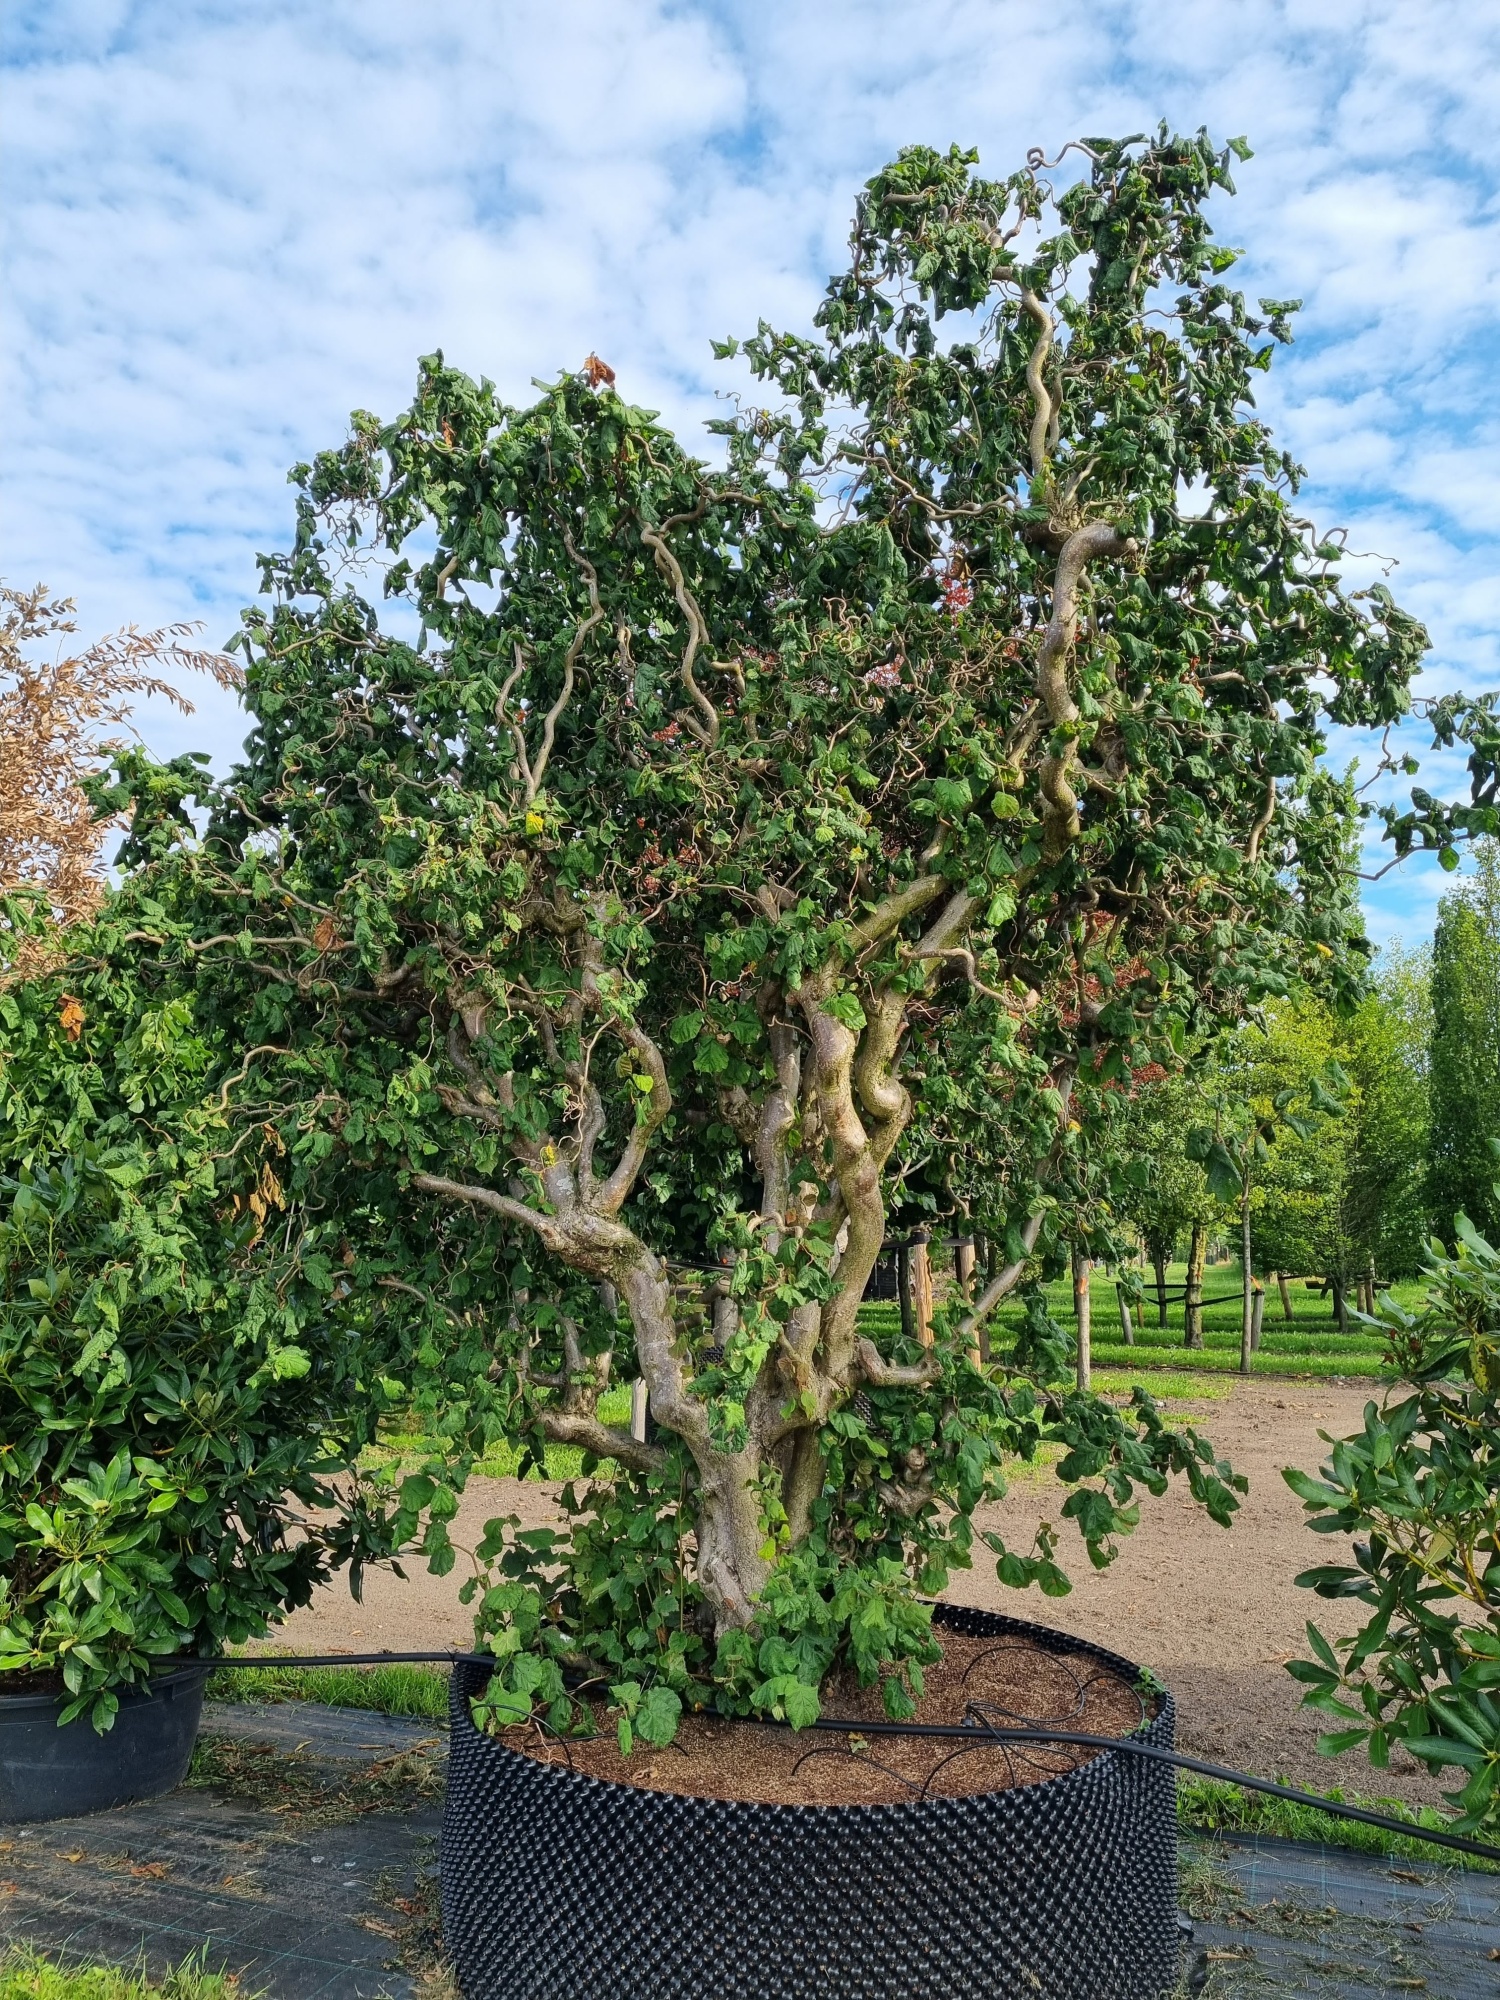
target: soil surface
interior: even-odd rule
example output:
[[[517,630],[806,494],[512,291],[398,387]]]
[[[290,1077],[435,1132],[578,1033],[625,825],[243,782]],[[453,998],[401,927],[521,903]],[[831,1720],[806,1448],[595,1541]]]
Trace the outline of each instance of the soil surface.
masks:
[[[977,1542],[974,1569],[954,1573],[947,1596],[1067,1631],[1152,1668],[1177,1697],[1179,1745],[1206,1759],[1295,1783],[1437,1804],[1443,1787],[1405,1759],[1378,1773],[1357,1756],[1332,1761],[1317,1755],[1318,1721],[1299,1707],[1299,1690],[1284,1662],[1308,1654],[1304,1625],[1311,1617],[1329,1636],[1354,1630],[1361,1621],[1359,1605],[1324,1601],[1293,1583],[1300,1570],[1337,1560],[1346,1544],[1307,1530],[1301,1505],[1280,1477],[1284,1465],[1315,1472],[1328,1451],[1318,1432],[1342,1435],[1358,1429],[1376,1384],[1258,1378],[1235,1382],[1227,1400],[1165,1404],[1170,1422],[1198,1427],[1251,1483],[1232,1529],[1213,1525],[1177,1480],[1160,1501],[1141,1493],[1141,1523],[1108,1570],[1093,1572],[1075,1532],[1059,1512],[1066,1492],[1048,1469],[1020,1470],[1004,1503],[984,1511],[982,1521],[1023,1552],[1044,1519],[1059,1529],[1059,1555],[1075,1586],[1071,1595],[1053,1600],[1003,1587]],[[469,1568],[462,1557],[452,1574],[438,1580],[413,1564],[406,1580],[367,1570],[362,1603],[355,1604],[342,1582],[321,1591],[268,1642],[274,1650],[354,1651],[471,1644],[473,1623],[457,1594]],[[487,1518],[516,1513],[529,1526],[556,1524],[555,1489],[539,1482],[474,1480],[463,1501],[452,1535],[460,1550],[477,1543]]]
[[[638,1741],[630,1757],[621,1756],[613,1723],[601,1713],[594,1738],[560,1740],[528,1724],[501,1734],[506,1745],[543,1762],[562,1764],[602,1780],[683,1795],[773,1804],[828,1805],[908,1803],[923,1795],[961,1796],[1041,1782],[1102,1754],[1081,1746],[1026,1744],[964,1746],[951,1739],[865,1734],[860,1727],[885,1720],[879,1687],[863,1688],[849,1675],[824,1690],[824,1714],[855,1723],[848,1733],[783,1728],[695,1715],[684,1717],[673,1745],[661,1750]],[[1127,1735],[1155,1710],[1130,1683],[1085,1655],[1053,1654],[1017,1639],[1000,1639],[941,1631],[942,1659],[924,1670],[925,1691],[918,1718],[923,1724],[961,1724],[975,1704],[998,1729],[1038,1721],[1093,1735]]]

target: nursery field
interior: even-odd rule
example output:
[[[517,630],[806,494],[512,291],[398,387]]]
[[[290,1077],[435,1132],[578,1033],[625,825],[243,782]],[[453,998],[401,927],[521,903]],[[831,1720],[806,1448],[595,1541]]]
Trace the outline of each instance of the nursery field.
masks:
[[[1096,1271],[1091,1284],[1093,1323],[1092,1350],[1095,1386],[1109,1394],[1126,1394],[1138,1383],[1160,1401],[1223,1399],[1238,1372],[1240,1339],[1239,1268],[1234,1263],[1209,1266],[1204,1273],[1203,1349],[1184,1347],[1181,1300],[1170,1301],[1167,1327],[1158,1326],[1155,1300],[1149,1291],[1130,1347],[1122,1341],[1115,1278]],[[1289,1285],[1294,1318],[1286,1322],[1278,1290],[1272,1286],[1266,1301],[1261,1348],[1252,1358],[1252,1374],[1271,1378],[1346,1381],[1376,1380],[1381,1370],[1382,1342],[1351,1313],[1351,1332],[1340,1334],[1328,1300],[1298,1279]],[[518,1472],[519,1454],[512,1444],[494,1446],[476,1470],[486,1477],[507,1478]],[[575,1448],[555,1444],[547,1452],[547,1476],[565,1480],[581,1473],[582,1454]],[[393,1428],[385,1434],[384,1452],[413,1460],[431,1448],[427,1438]],[[620,1385],[601,1398],[598,1415],[608,1424],[629,1423],[630,1389]],[[894,1330],[900,1316],[895,1303],[868,1303],[861,1308],[861,1320],[871,1332]],[[1047,1287],[1048,1309],[1061,1326],[1072,1327],[1071,1285],[1065,1279]],[[1021,1325],[1022,1310],[1014,1303],[993,1315],[992,1337],[1001,1352]],[[1415,1303],[1421,1291],[1420,1280],[1391,1287],[1400,1303]],[[1186,1269],[1180,1263],[1169,1268],[1169,1286],[1181,1288]]]
[[[1160,1327],[1150,1272],[1143,1304],[1133,1311],[1134,1345],[1124,1344],[1115,1277],[1098,1270],[1092,1276],[1092,1355],[1095,1368],[1121,1372],[1152,1387],[1151,1376],[1165,1371],[1238,1372],[1240,1343],[1241,1285],[1238,1263],[1210,1265],[1204,1272],[1203,1349],[1185,1348],[1181,1297],[1169,1298],[1168,1325]],[[1350,1333],[1340,1334],[1329,1300],[1299,1279],[1288,1283],[1294,1318],[1287,1322],[1276,1286],[1267,1291],[1260,1350],[1252,1357],[1252,1373],[1271,1376],[1322,1378],[1377,1377],[1381,1368],[1382,1340],[1350,1310]],[[1072,1328],[1073,1307],[1070,1281],[1063,1279],[1047,1287],[1048,1310],[1060,1325]],[[1022,1325],[1020,1304],[1012,1303],[995,1312],[991,1335],[1000,1350]],[[863,1308],[872,1325],[894,1326],[900,1314],[897,1305],[883,1304]],[[1390,1289],[1401,1304],[1414,1304],[1422,1291],[1420,1280],[1396,1284]],[[1186,1275],[1184,1264],[1169,1266],[1169,1290],[1181,1291]]]

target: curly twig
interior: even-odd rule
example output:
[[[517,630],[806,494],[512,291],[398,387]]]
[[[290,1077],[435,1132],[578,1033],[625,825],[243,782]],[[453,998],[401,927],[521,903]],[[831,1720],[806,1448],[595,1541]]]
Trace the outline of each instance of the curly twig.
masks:
[[[1021,293],[1021,308],[1038,326],[1038,336],[1026,363],[1026,380],[1033,400],[1034,410],[1029,435],[1032,483],[1040,488],[1046,485],[1049,435],[1054,412],[1053,401],[1044,379],[1044,368],[1054,340],[1054,325],[1050,314],[1039,298],[1028,289]]]
[[[577,660],[588,633],[605,617],[599,595],[596,572],[592,564],[577,551],[569,531],[564,527],[563,540],[570,556],[583,574],[591,607],[589,616],[576,627],[565,657],[563,685],[558,697],[544,719],[542,738],[535,763],[527,775],[525,801],[529,806],[539,791],[551,755],[556,724],[571,698]]]
[[[1277,791],[1275,777],[1268,777],[1263,807],[1252,826],[1247,842],[1245,853],[1247,862],[1254,864],[1258,858],[1261,841],[1275,813],[1277,802]]]
[[[688,624],[689,634],[679,671],[681,680],[702,719],[688,717],[688,725],[704,746],[711,749],[717,744],[720,724],[718,711],[699,686],[693,674],[693,662],[700,648],[708,646],[708,635],[701,613],[686,583],[682,567],[659,531],[643,522],[641,532],[643,542],[652,549],[658,566],[671,583],[675,598]]]
[[[1034,172],[1056,168],[1070,150],[1079,150],[1097,165],[1103,156],[1079,139],[1065,143],[1055,160],[1047,160],[1043,147],[1033,147],[1028,149],[1026,157],[1028,170]]]
[[[1111,524],[1096,521],[1071,533],[1059,558],[1054,581],[1052,611],[1037,658],[1037,687],[1053,730],[1066,738],[1062,751],[1044,758],[1039,776],[1043,795],[1043,854],[1049,862],[1058,860],[1080,831],[1078,801],[1067,776],[1075,751],[1079,711],[1068,686],[1067,661],[1076,634],[1078,585],[1090,559],[1127,553],[1135,546]]]

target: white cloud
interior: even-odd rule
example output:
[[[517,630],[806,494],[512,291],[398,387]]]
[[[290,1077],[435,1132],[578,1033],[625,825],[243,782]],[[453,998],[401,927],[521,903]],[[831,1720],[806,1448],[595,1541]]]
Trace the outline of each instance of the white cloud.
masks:
[[[1218,227],[1248,251],[1240,275],[1248,293],[1305,298],[1298,341],[1267,383],[1262,408],[1310,471],[1308,510],[1401,561],[1397,590],[1434,630],[1433,686],[1496,684],[1500,492],[1489,412],[1500,267],[1500,10],[1457,0],[1062,0],[1044,10],[1017,0],[833,0],[546,0],[235,4],[237,0],[12,0],[3,55],[7,281],[0,332],[8,446],[1,499],[5,572],[73,591],[89,627],[201,615],[218,641],[255,585],[253,553],[287,539],[286,465],[339,438],[351,406],[393,412],[409,395],[416,354],[437,346],[511,395],[597,348],[630,391],[691,431],[733,377],[708,361],[708,336],[806,321],[841,250],[854,188],[903,142],[961,140],[1003,172],[1032,145],[1171,122],[1250,135],[1257,151]],[[1371,891],[1372,923],[1417,935],[1430,919],[1431,887],[1420,869]],[[157,747],[234,749],[235,721],[217,700],[191,722],[146,718]]]

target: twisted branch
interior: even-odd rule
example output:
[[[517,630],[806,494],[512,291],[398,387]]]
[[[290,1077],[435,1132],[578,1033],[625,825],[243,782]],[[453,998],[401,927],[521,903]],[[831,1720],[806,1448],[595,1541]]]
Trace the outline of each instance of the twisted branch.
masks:
[[[885,1361],[870,1338],[861,1336],[855,1344],[855,1371],[869,1386],[877,1388],[906,1388],[927,1386],[942,1375],[941,1364],[931,1352],[915,1364],[895,1364]]]
[[[1094,521],[1070,533],[1059,558],[1054,580],[1052,609],[1037,661],[1037,687],[1053,731],[1064,734],[1065,748],[1041,761],[1043,856],[1049,863],[1057,861],[1080,832],[1078,800],[1067,776],[1075,755],[1079,712],[1068,685],[1067,664],[1077,631],[1077,592],[1086,565],[1094,558],[1126,554],[1135,546],[1111,524]]]
[[[577,551],[568,528],[563,528],[562,538],[570,556],[583,574],[591,608],[589,616],[578,624],[565,656],[563,685],[558,697],[544,719],[542,738],[535,765],[528,776],[525,803],[532,803],[541,785],[552,750],[556,723],[571,699],[577,660],[587,636],[604,617],[599,595],[596,572],[592,564]]]
[[[599,1458],[612,1459],[632,1470],[649,1472],[661,1469],[666,1464],[666,1453],[662,1448],[636,1440],[629,1433],[604,1424],[594,1416],[544,1409],[537,1417],[541,1428],[550,1441],[575,1446]]]
[[[688,725],[704,746],[711,749],[717,744],[720,726],[718,711],[699,686],[693,674],[693,663],[699,649],[708,647],[708,634],[703,618],[687,585],[682,567],[659,531],[644,522],[641,528],[642,541],[653,550],[657,565],[672,584],[674,596],[688,624],[689,635],[679,670],[681,680],[703,721],[688,717]]]
[[[1039,1210],[1027,1219],[1020,1232],[1022,1256],[1001,1269],[985,1288],[963,1321],[960,1331],[963,1336],[973,1335],[999,1302],[1015,1287],[1033,1250],[1044,1219],[1044,1211]],[[1070,1066],[1058,1079],[1056,1086],[1060,1100],[1059,1121],[1059,1139],[1065,1126],[1075,1078],[1075,1070]]]
[[[577,549],[568,528],[562,528],[562,537],[569,555],[583,575],[590,607],[589,615],[576,625],[564,658],[564,672],[561,690],[544,718],[541,738],[534,766],[529,760],[524,733],[519,723],[506,717],[506,706],[510,692],[527,667],[526,659],[519,641],[514,642],[514,665],[498,693],[494,712],[497,725],[508,727],[515,749],[524,786],[524,804],[531,805],[540,790],[552,752],[557,723],[572,698],[577,662],[588,635],[604,618],[594,566]]]
[[[1054,416],[1054,405],[1044,379],[1045,364],[1054,342],[1054,325],[1051,316],[1039,298],[1029,290],[1022,290],[1021,308],[1038,326],[1038,335],[1027,361],[1025,375],[1034,406],[1029,438],[1032,484],[1043,490],[1046,484],[1049,434]]]
[[[1262,809],[1253,824],[1247,842],[1245,853],[1247,863],[1254,864],[1257,860],[1262,839],[1274,816],[1278,800],[1275,777],[1271,776],[1267,780],[1266,791]]]

